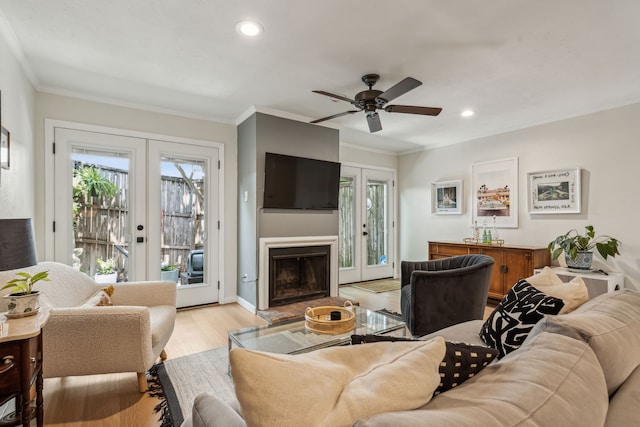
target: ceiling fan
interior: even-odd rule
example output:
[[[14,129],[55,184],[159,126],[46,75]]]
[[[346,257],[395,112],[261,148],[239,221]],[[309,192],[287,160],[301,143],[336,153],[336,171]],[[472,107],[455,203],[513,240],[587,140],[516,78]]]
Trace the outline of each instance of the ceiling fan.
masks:
[[[372,89],[378,80],[380,76],[376,74],[367,74],[362,77],[362,81],[370,88],[356,94],[353,100],[340,95],[333,94],[325,91],[315,90],[312,92],[331,97],[331,98],[348,102],[353,105],[356,109],[347,111],[312,121],[309,123],[317,123],[361,111],[365,111],[370,132],[376,132],[382,129],[381,122],[377,110],[380,109],[392,113],[403,113],[436,116],[443,110],[441,108],[400,105],[387,105],[388,102],[420,86],[423,83],[409,76],[385,91],[381,91]]]

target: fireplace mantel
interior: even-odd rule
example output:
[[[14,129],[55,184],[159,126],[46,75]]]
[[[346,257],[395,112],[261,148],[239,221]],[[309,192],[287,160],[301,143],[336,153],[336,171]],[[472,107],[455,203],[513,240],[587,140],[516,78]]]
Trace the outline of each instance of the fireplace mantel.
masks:
[[[330,262],[330,296],[338,296],[338,236],[305,236],[301,237],[281,237],[259,238],[259,266],[258,289],[258,310],[264,310],[269,308],[269,249],[274,248],[311,246],[330,245],[331,249]]]

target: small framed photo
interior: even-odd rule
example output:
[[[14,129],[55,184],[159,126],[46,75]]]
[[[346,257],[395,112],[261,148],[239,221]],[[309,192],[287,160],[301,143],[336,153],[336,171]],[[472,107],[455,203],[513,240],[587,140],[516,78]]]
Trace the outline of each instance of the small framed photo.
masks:
[[[10,165],[10,133],[5,127],[1,127],[0,148],[0,167],[3,169],[9,169]]]
[[[528,173],[528,188],[529,214],[548,214],[581,213],[581,172],[580,168],[572,168],[570,169],[563,169]]]
[[[463,180],[453,180],[451,181],[447,181],[437,182],[432,184],[432,212],[436,214],[462,214],[463,194]]]

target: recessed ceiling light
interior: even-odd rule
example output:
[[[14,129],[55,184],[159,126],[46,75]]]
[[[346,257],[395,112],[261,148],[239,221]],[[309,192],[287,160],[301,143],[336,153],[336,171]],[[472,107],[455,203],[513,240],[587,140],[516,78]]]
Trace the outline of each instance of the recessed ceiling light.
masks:
[[[236,26],[236,30],[241,34],[248,36],[256,36],[260,34],[263,30],[261,25],[253,21],[246,20],[239,22]]]
[[[461,114],[462,117],[470,117],[475,115],[475,112],[472,110],[464,110]]]

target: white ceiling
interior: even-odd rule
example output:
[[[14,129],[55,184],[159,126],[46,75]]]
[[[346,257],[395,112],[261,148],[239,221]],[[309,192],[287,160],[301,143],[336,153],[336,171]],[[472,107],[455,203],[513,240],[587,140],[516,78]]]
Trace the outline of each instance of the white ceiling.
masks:
[[[417,148],[451,144],[624,105],[640,102],[640,0],[328,0],[316,1],[290,0],[0,0],[2,14],[38,90],[100,100],[235,124],[249,109],[311,120],[352,109],[350,105],[311,92],[323,90],[349,97],[366,88],[359,78],[368,72],[382,75],[375,89],[384,90],[410,75],[424,84],[390,103],[444,108],[438,117],[380,112],[383,130],[370,135],[363,112],[336,119],[328,124],[341,129],[341,141],[402,153]],[[245,38],[235,31],[236,22],[249,18],[259,21],[266,31],[258,38]],[[474,118],[462,118],[459,113],[468,107],[478,112]]]

